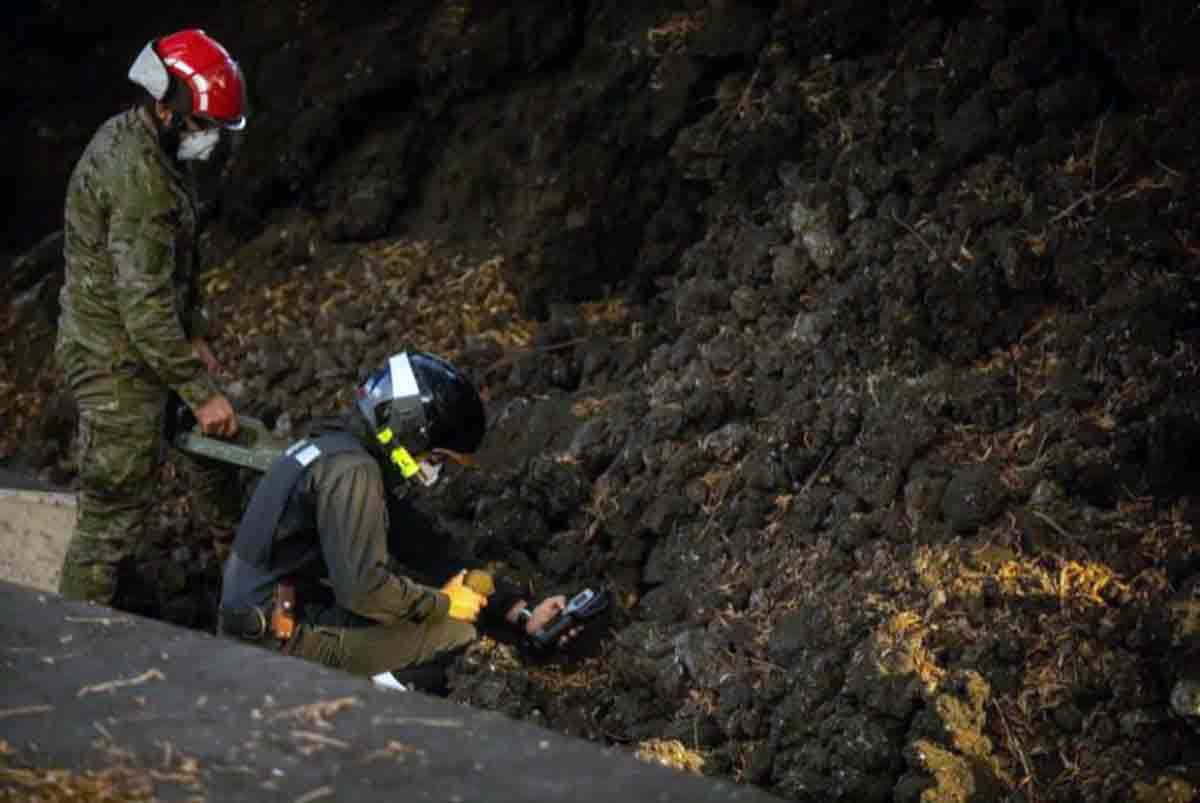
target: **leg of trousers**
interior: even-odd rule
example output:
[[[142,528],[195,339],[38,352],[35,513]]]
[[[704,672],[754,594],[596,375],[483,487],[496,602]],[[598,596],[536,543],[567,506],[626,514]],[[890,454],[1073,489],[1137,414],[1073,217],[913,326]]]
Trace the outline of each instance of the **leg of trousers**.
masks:
[[[65,558],[60,589],[65,596],[111,605],[115,593],[118,564],[132,554],[156,495],[164,393],[160,387],[137,377],[109,375],[91,375],[71,384],[79,409],[78,448],[79,485],[76,529]]]
[[[460,649],[474,641],[477,635],[474,625],[451,619],[423,623],[401,622],[389,625],[371,623],[337,607],[315,614],[310,609],[306,610],[294,636],[284,648],[285,653],[361,675],[370,676],[381,672],[404,669],[429,663]]]
[[[109,605],[115,599],[118,564],[132,557],[158,495],[159,471],[163,456],[162,427],[167,390],[144,374],[104,371],[70,354],[63,367],[79,409],[77,448],[79,479],[76,529],[64,561],[59,591],[65,596]],[[188,487],[194,530],[218,549],[229,542],[242,504],[233,467],[185,455],[178,463]]]

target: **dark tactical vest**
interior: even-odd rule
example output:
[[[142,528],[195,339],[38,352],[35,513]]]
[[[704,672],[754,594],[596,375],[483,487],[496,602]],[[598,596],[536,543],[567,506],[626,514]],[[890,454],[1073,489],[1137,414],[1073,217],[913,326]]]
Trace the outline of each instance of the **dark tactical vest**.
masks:
[[[285,544],[283,549],[276,549],[275,534],[298,482],[312,463],[320,458],[364,449],[362,443],[349,432],[331,431],[293,444],[275,461],[259,483],[237,529],[231,555],[225,566],[222,592],[221,609],[238,610],[267,605],[274,586],[279,580],[319,557],[321,549],[319,540],[297,544]]]

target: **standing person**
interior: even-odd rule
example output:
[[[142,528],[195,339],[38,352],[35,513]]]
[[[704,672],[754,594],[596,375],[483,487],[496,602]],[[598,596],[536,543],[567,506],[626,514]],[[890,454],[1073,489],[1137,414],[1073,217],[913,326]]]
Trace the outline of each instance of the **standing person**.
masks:
[[[324,423],[278,458],[261,480],[238,527],[232,554],[225,566],[219,622],[221,632],[320,663],[376,678],[377,683],[409,682],[426,690],[440,690],[447,661],[476,638],[475,623],[510,626],[519,633],[534,634],[564,609],[565,597],[553,596],[532,607],[517,588],[500,581],[488,597],[466,580],[466,568],[441,547],[422,554],[413,547],[424,524],[407,501],[409,491],[436,483],[446,462],[467,463],[485,435],[485,414],[475,386],[453,366],[432,354],[398,354],[357,388],[357,400],[343,417]]]
[[[225,49],[201,30],[183,30],[148,43],[129,69],[129,78],[149,93],[141,104],[105,122],[91,140],[70,177],[65,204],[64,253],[66,268],[55,356],[79,408],[79,493],[76,529],[64,561],[60,591],[67,596],[110,605],[114,600],[118,564],[131,554],[155,498],[163,416],[169,392],[173,391],[190,407],[204,432],[222,436],[236,435],[238,418],[213,378],[222,371],[207,341],[207,320],[197,298],[197,198],[190,168],[194,161],[209,159],[225,131],[245,128],[244,87],[240,69]],[[192,468],[196,516],[201,526],[230,527],[236,519],[238,502],[225,469],[209,464]]]

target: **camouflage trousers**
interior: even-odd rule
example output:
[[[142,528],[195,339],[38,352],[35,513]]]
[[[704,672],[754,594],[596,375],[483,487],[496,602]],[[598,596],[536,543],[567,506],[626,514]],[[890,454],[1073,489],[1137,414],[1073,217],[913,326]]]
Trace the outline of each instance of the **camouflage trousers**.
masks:
[[[168,390],[147,373],[134,369],[127,372],[97,369],[68,350],[57,357],[79,408],[77,448],[79,479],[76,527],[63,564],[60,591],[64,596],[112,605],[117,591],[118,565],[132,558],[158,494],[159,472],[165,453],[161,432]],[[240,512],[241,501],[235,471],[220,464],[188,457],[179,462],[188,485],[191,502],[193,532],[208,533],[217,543],[214,548],[228,544]]]

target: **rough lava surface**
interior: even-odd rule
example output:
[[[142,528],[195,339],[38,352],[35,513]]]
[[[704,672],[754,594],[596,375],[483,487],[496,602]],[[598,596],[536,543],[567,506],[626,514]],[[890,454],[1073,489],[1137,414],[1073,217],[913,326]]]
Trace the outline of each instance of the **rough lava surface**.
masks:
[[[483,638],[454,669],[452,697],[696,772],[732,778],[798,801],[1194,801],[1200,789],[1200,394],[1197,55],[1200,16],[1190,3],[1124,4],[978,0],[970,3],[783,0],[776,2],[424,2],[395,7],[314,1],[230,6],[222,33],[246,66],[255,112],[223,185],[210,178],[207,291],[234,402],[287,434],[342,405],[359,373],[401,347],[438,351],[469,369],[486,395],[492,424],[479,471],[458,474],[423,503],[446,531],[541,595],[603,585],[614,593],[612,616],[569,656],[534,658],[504,639]],[[72,413],[50,363],[61,249],[47,208],[45,235],[6,270],[0,354],[0,457],[62,484],[73,481]],[[186,494],[166,463],[164,505],[130,584],[127,607],[194,627],[210,627],[217,568],[189,524]],[[66,169],[91,131],[46,109],[33,138]],[[28,18],[32,34],[97,24],[46,4]],[[171,21],[141,18],[140,42]]]

